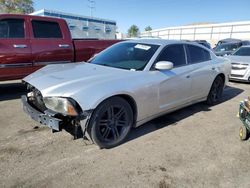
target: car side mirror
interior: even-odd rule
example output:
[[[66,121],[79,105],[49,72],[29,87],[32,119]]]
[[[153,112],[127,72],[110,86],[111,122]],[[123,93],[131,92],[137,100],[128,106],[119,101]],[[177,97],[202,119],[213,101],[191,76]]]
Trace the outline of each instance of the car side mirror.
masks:
[[[160,70],[171,70],[173,67],[173,63],[169,61],[160,61],[155,64],[155,69]]]

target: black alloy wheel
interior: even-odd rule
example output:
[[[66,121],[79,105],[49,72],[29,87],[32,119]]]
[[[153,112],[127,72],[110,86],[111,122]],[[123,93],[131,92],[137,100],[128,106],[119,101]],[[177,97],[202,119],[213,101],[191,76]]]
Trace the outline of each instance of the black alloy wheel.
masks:
[[[126,100],[120,97],[113,97],[101,103],[96,109],[91,117],[89,126],[91,139],[96,144],[101,148],[111,148],[116,146],[123,142],[130,130],[132,126],[133,122],[133,112],[131,107]]]
[[[219,75],[214,81],[212,85],[208,96],[207,99],[206,103],[209,105],[213,105],[217,104],[220,100],[222,96],[224,86],[224,82],[222,78]]]

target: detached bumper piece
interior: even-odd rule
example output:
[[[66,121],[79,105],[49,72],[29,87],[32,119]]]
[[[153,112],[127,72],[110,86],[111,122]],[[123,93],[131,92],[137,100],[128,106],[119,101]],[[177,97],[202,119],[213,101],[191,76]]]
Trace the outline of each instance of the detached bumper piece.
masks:
[[[23,109],[24,111],[29,117],[43,125],[44,125],[54,130],[59,131],[60,131],[61,127],[61,126],[63,123],[61,119],[59,119],[55,118],[43,113],[38,111],[34,108],[28,103],[27,98],[26,96],[22,96],[21,99],[23,105]]]

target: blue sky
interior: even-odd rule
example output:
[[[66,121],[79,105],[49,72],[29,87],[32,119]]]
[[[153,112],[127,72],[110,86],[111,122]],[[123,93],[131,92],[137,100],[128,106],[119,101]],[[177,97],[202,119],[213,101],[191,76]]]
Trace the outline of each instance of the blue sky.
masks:
[[[200,22],[214,22],[218,23],[222,22],[241,21],[250,20],[250,14],[249,10],[250,6],[250,0],[95,0],[95,9],[92,16],[114,20],[117,22],[118,30],[124,33],[127,33],[128,28],[133,24],[137,25],[140,29],[140,31],[143,31],[145,27],[149,25],[154,29],[163,28],[163,27],[185,25]],[[35,10],[39,10],[44,8],[83,15],[90,16],[90,11],[88,7],[88,0],[34,0]]]

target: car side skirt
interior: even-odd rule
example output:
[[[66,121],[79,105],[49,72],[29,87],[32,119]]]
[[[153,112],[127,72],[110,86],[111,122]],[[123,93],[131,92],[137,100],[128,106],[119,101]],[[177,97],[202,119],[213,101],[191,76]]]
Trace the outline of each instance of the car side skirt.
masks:
[[[169,109],[165,111],[154,115],[139,121],[137,121],[134,127],[138,127],[151,120],[161,116],[178,110],[183,108],[197,103],[202,102],[207,100],[207,96],[202,98],[201,98],[194,101],[189,102],[174,108]]]

